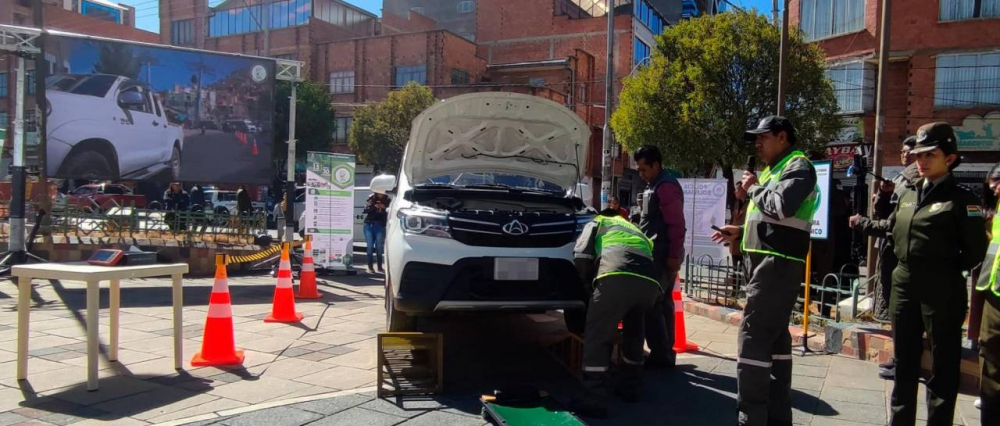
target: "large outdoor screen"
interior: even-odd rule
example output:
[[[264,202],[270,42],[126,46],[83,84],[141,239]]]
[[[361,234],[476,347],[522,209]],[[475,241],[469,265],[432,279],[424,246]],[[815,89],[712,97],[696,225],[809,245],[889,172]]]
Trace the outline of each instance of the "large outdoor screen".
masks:
[[[47,167],[51,177],[87,180],[113,180],[180,181],[214,183],[269,183],[274,176],[271,155],[274,136],[274,62],[269,60],[104,40],[56,36],[47,43],[46,57],[50,64],[51,75],[46,79],[47,113]]]

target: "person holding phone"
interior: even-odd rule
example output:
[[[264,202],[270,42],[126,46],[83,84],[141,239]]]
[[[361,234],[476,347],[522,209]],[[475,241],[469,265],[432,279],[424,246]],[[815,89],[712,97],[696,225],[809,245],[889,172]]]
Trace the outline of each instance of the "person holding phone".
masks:
[[[805,259],[809,249],[812,219],[820,201],[816,173],[812,164],[802,152],[793,149],[797,140],[794,126],[786,117],[770,116],[761,120],[756,128],[745,132],[746,141],[754,143],[759,157],[767,164],[759,179],[752,171],[745,171],[740,185],[749,199],[744,226],[726,225],[712,234],[713,241],[733,244],[742,238],[741,248],[748,258],[753,272],[746,286],[747,299],[739,329],[737,374],[738,390],[737,395],[738,425],[761,426],[776,424],[792,424],[791,385],[792,375],[791,336],[788,330],[789,318],[796,302],[804,275]]]
[[[387,207],[391,202],[388,196],[384,194],[373,193],[366,199],[366,206],[364,210],[365,217],[364,222],[364,232],[366,244],[366,253],[369,273],[374,273],[373,260],[377,260],[377,269],[379,273],[384,272],[383,265],[383,251],[387,218]]]

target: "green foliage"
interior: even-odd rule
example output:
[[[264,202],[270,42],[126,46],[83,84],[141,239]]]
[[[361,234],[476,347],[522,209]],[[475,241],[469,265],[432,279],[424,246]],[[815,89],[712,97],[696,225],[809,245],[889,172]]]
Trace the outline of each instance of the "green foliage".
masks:
[[[330,151],[333,134],[336,129],[335,112],[332,105],[332,99],[328,91],[323,85],[310,81],[298,82],[296,88],[296,160],[304,160],[308,151],[318,151],[325,152]],[[287,146],[284,142],[288,140],[288,119],[290,103],[291,87],[290,83],[286,81],[281,81],[276,84],[275,105],[276,112],[275,119],[275,128],[276,140],[274,152],[274,158],[279,161],[287,158]]]
[[[705,166],[717,165],[726,168],[742,164],[750,151],[742,139],[744,130],[755,125],[759,119],[776,111],[777,101],[780,30],[769,23],[763,15],[754,13],[726,13],[685,21],[668,29],[660,36],[649,65],[640,68],[634,76],[625,78],[619,105],[611,121],[616,137],[629,152],[645,145],[656,145],[664,152],[664,166],[687,171],[703,170]],[[786,105],[786,114],[798,129],[798,148],[806,152],[821,148],[834,137],[841,125],[832,85],[825,77],[825,58],[817,46],[805,44],[797,31],[790,35]]]
[[[141,64],[135,58],[134,50],[129,45],[122,43],[101,43],[98,59],[94,66],[94,73],[124,76],[136,80],[141,70]]]
[[[357,154],[360,162],[376,166],[380,170],[392,173],[397,171],[400,165],[412,124],[414,118],[437,101],[430,88],[411,82],[401,89],[392,92],[381,102],[363,106],[355,111],[349,137],[350,149]]]

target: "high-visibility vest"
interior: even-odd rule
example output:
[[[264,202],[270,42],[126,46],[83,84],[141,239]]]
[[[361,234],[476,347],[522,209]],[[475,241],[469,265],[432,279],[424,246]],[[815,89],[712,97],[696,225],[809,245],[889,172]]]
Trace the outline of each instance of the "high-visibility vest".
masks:
[[[989,244],[987,253],[983,262],[983,266],[977,283],[976,290],[983,291],[991,290],[996,296],[1000,297],[1000,284],[997,279],[998,271],[998,267],[1000,267],[1000,214],[995,214],[992,220],[992,225],[991,240]],[[996,207],[1000,210],[1000,201]]]
[[[817,184],[812,192],[791,217],[781,218],[773,218],[763,213],[751,198],[747,210],[741,247],[744,252],[760,253],[797,261],[804,262],[808,249],[813,217],[819,206],[819,188]],[[783,171],[788,162],[795,158],[808,159],[801,151],[794,151],[772,167],[768,167],[761,173],[759,185],[769,189],[776,189]]]
[[[598,224],[595,237],[595,250],[599,258],[599,265],[595,279],[616,275],[629,275],[649,280],[659,285],[658,281],[653,275],[653,242],[637,227],[627,220],[619,216],[607,216],[599,215],[594,219]]]

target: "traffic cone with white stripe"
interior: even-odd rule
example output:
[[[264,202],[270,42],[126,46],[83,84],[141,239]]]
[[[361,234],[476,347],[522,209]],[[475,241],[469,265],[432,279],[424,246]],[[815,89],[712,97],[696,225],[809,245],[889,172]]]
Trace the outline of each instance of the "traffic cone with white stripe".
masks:
[[[675,313],[675,340],[673,349],[677,353],[681,353],[699,350],[698,345],[687,341],[683,304],[680,289],[680,280],[678,275],[672,293],[672,297]]]
[[[277,274],[277,283],[274,295],[273,302],[272,313],[263,320],[266,322],[297,323],[303,319],[304,315],[295,311],[294,295],[292,283],[292,277],[289,253],[290,248],[290,244],[286,242],[282,244],[282,249],[278,273]]]
[[[323,297],[318,292],[316,278],[315,268],[312,255],[311,240],[310,236],[306,236],[302,266],[300,272],[299,290],[296,298],[305,299],[318,299]]]
[[[209,302],[209,306],[203,338],[202,350],[193,356],[191,366],[214,366],[239,365],[243,363],[244,357],[244,352],[235,348],[231,301],[226,270],[227,255],[219,254],[216,258],[216,271],[215,280]]]

